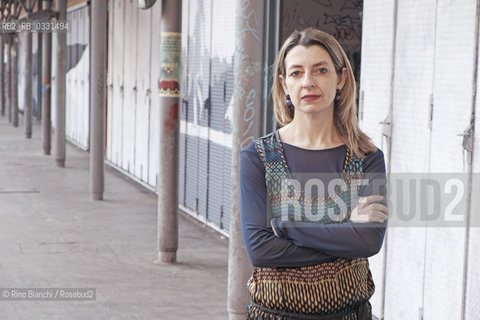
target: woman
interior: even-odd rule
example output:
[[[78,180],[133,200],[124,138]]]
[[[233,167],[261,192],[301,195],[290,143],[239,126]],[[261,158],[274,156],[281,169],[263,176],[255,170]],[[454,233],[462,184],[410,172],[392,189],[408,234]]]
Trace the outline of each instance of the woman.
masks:
[[[294,32],[285,42],[277,56],[273,92],[275,115],[282,128],[255,141],[241,151],[240,160],[241,211],[242,231],[248,255],[255,269],[248,284],[251,300],[248,309],[248,319],[371,319],[371,308],[368,300],[373,295],[374,287],[367,258],[380,250],[384,236],[387,217],[384,156],[358,127],[355,102],[355,82],[351,66],[342,48],[332,36],[319,30],[310,28]]]

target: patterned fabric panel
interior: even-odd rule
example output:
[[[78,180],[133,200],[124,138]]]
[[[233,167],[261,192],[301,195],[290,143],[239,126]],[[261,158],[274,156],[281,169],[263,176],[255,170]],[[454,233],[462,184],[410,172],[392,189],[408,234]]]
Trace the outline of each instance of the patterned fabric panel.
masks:
[[[287,164],[277,130],[273,133],[258,139],[255,142],[256,149],[265,168],[265,179],[267,188],[267,192],[272,208],[272,216],[277,217],[288,216],[288,219],[294,221],[313,222],[322,224],[341,223],[349,219],[351,211],[351,203],[352,189],[359,190],[360,186],[358,183],[363,176],[363,159],[358,157],[348,149],[345,160],[342,175],[342,185],[337,186],[334,193],[330,193],[326,198],[310,197],[306,196],[303,190],[298,190],[288,179],[291,175]]]
[[[341,258],[334,261],[312,266],[295,268],[255,268],[248,284],[252,302],[273,310],[280,310],[308,315],[326,315],[350,309],[356,305],[369,299],[374,294],[374,286],[367,259],[347,259]]]

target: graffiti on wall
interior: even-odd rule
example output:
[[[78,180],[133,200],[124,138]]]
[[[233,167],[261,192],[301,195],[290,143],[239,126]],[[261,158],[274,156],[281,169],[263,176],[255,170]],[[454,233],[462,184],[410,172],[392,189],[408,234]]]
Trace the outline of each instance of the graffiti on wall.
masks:
[[[363,0],[350,0],[336,1],[322,0],[318,1],[314,0],[284,0],[282,11],[282,24],[281,41],[283,42],[293,30],[309,27],[314,27],[331,34],[340,42],[348,56],[352,66],[357,82],[359,79],[360,59],[362,28],[362,16]]]
[[[349,15],[345,15],[337,14],[333,15],[325,13],[324,14],[323,26],[333,25],[336,31],[331,34],[338,40],[341,41],[348,41],[361,40],[361,34],[358,32],[362,30],[357,26],[361,26],[361,19],[358,17],[353,17]]]

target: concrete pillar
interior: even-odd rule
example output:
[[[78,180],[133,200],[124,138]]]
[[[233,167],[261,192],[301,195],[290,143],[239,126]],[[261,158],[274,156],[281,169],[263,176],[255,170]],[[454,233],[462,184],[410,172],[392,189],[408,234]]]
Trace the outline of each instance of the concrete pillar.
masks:
[[[158,258],[160,262],[169,263],[175,263],[178,246],[178,164],[179,157],[178,152],[179,120],[178,121],[179,105],[180,74],[181,36],[181,1],[173,0],[163,0],[162,5],[161,40],[161,52],[160,57],[162,66],[160,72],[159,84],[160,106],[160,131],[159,166],[157,183],[158,201]],[[173,62],[173,73],[164,72],[163,62]]]
[[[33,102],[32,97],[32,81],[33,77],[32,70],[32,32],[27,32],[26,36],[25,49],[26,54],[25,73],[25,109],[24,113],[25,125],[25,133],[27,139],[32,137],[32,107]]]
[[[52,41],[52,33],[43,33],[42,37],[44,41],[43,40],[42,65],[43,69],[42,74],[42,130],[43,150],[45,155],[50,155],[51,149],[51,75]],[[43,3],[43,8],[47,10],[51,9],[52,1],[50,0],[45,0]]]
[[[56,99],[55,138],[56,145],[55,152],[55,159],[58,167],[65,167],[66,149],[66,138],[65,134],[66,120],[66,46],[66,32],[55,32],[56,40],[56,59],[57,57],[55,82],[56,86]],[[67,0],[56,0],[56,10],[58,14],[58,20],[66,20],[66,16]]]
[[[105,123],[105,90],[106,60],[107,50],[106,46],[107,40],[107,3],[103,0],[92,0],[91,5],[91,29],[96,31],[92,32],[91,43],[91,53],[90,68],[91,72],[90,87],[90,165],[90,192],[94,200],[103,200],[104,183]]]
[[[233,97],[234,106],[232,136],[232,188],[231,199],[232,203],[229,245],[228,292],[228,311],[230,320],[245,319],[246,315],[246,308],[249,301],[249,295],[246,284],[251,274],[252,268],[247,256],[241,232],[239,200],[239,157],[240,151],[255,139],[261,135],[262,122],[263,70],[263,33],[264,1],[251,1],[237,0],[236,33],[236,46],[234,66],[234,73],[235,85]]]
[[[6,38],[7,38],[7,67],[6,80],[7,78],[6,84],[7,88],[6,93],[6,105],[8,121],[12,123],[12,87],[11,83],[12,67],[12,50],[11,52],[12,34],[8,34]]]
[[[12,123],[14,127],[18,127],[18,123],[19,121],[18,116],[19,112],[18,103],[18,36],[14,34],[11,38],[12,46],[12,71],[11,76],[12,82],[11,87],[12,93],[11,91],[12,114]]]
[[[4,58],[5,60],[4,53],[5,46],[4,44],[5,40],[5,36],[4,35],[0,35],[0,80],[1,78],[0,85],[0,111],[2,116],[5,116],[6,103],[5,98],[5,90],[4,79],[6,78],[5,73]]]
[[[37,33],[37,55],[36,59],[37,69],[37,80],[36,87],[37,115],[36,113],[37,120],[40,120],[42,116],[42,60],[42,51],[43,53],[42,44],[42,40],[43,34],[41,33]],[[38,0],[38,11],[42,11],[42,1]]]

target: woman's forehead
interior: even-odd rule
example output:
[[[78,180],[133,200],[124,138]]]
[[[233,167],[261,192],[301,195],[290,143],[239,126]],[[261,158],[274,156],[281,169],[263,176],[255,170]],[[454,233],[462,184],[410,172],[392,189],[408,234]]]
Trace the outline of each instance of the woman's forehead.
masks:
[[[333,62],[327,50],[322,47],[318,45],[313,45],[306,47],[301,45],[297,45],[290,50],[287,54],[285,58],[285,66],[287,69],[292,67],[299,66],[308,66],[320,64],[324,64],[333,65]]]

